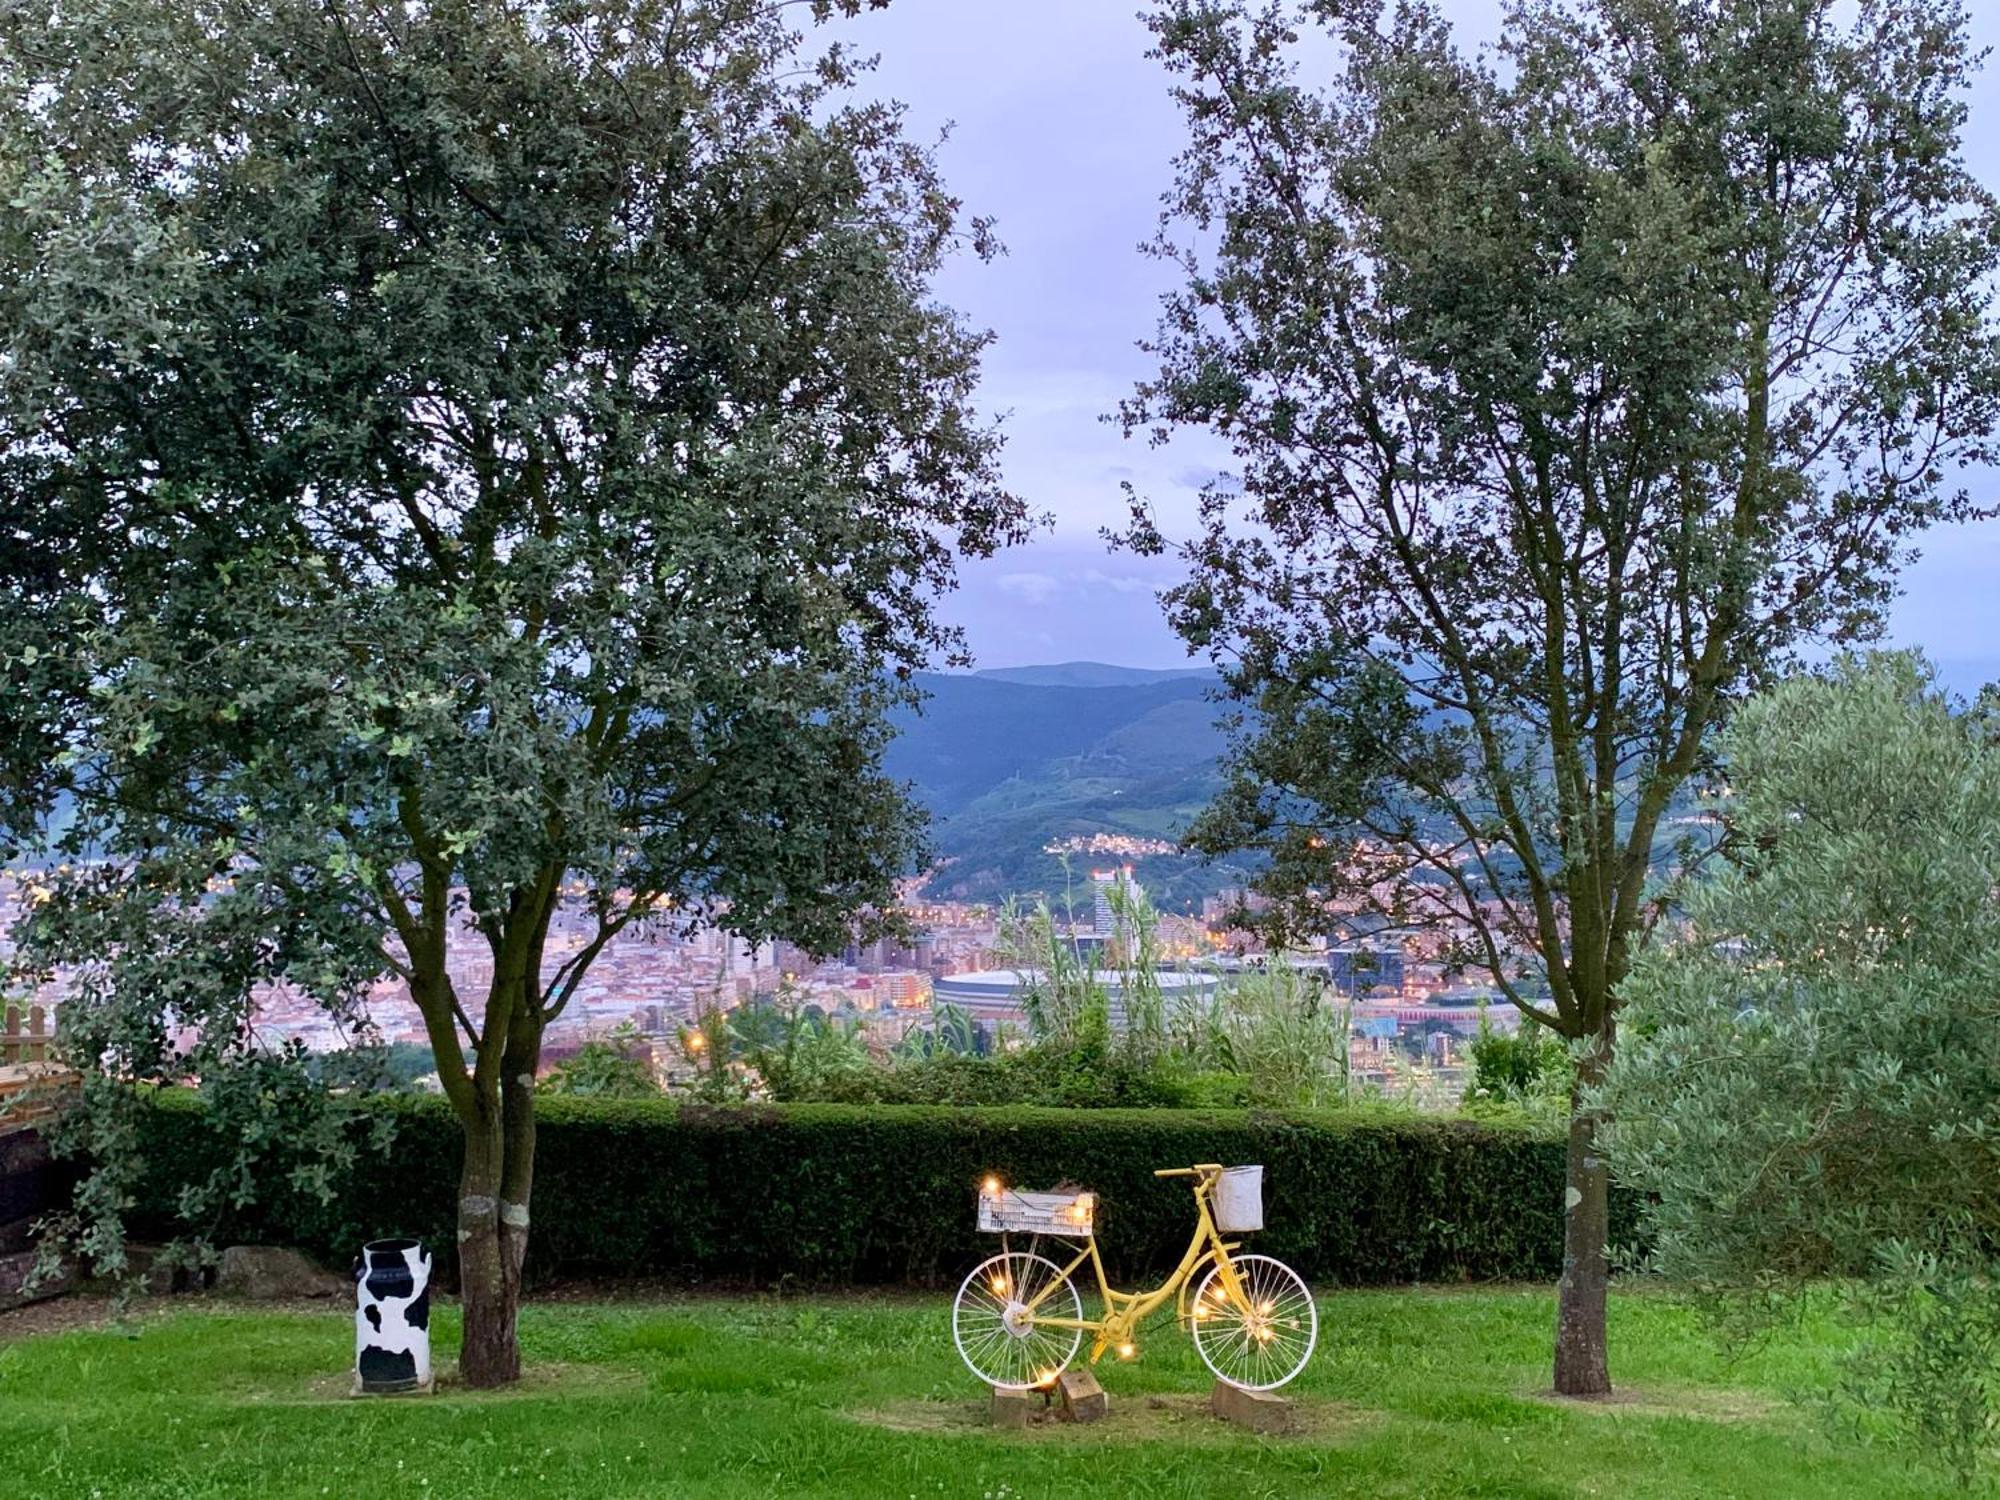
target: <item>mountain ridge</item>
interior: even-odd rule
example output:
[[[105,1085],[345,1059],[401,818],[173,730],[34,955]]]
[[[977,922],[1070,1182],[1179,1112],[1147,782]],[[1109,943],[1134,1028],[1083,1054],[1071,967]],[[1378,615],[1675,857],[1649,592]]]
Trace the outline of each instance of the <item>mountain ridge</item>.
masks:
[[[1176,668],[1134,668],[1094,661],[1080,660],[1068,662],[979,669],[966,675],[986,680],[1011,682],[1025,685],[1097,688],[1131,686],[1181,679],[1216,679],[1212,668],[1192,665]]]
[[[1049,844],[1104,833],[1164,846],[1176,842],[1219,786],[1215,763],[1225,744],[1211,692],[1219,682],[1210,672],[1114,668],[1101,663],[1063,663],[1047,669],[998,669],[993,673],[919,674],[917,685],[929,696],[919,710],[899,710],[884,768],[909,785],[932,816],[932,837],[941,865],[925,889],[938,898],[992,901],[1015,895],[1054,894],[1070,879]],[[1140,878],[1164,905],[1181,906],[1242,878],[1242,872],[1176,853],[1151,852],[1134,856]],[[1046,680],[1017,680],[1024,672]]]

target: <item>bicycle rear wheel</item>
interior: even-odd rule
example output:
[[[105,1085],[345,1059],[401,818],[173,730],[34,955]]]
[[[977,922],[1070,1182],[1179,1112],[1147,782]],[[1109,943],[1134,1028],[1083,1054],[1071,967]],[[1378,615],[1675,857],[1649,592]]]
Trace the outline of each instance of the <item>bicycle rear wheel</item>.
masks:
[[[1192,1305],[1191,1328],[1198,1353],[1210,1370],[1224,1382],[1248,1391],[1269,1391],[1285,1384],[1302,1371],[1316,1345],[1317,1313],[1310,1292],[1298,1274],[1273,1257],[1255,1254],[1231,1257],[1245,1297],[1240,1303],[1229,1295],[1218,1266],[1212,1266],[1202,1280]]]
[[[957,1293],[952,1310],[953,1339],[964,1362],[983,1383],[1006,1389],[1028,1389],[1051,1384],[1076,1355],[1082,1336],[1080,1327],[1050,1327],[1039,1318],[1083,1319],[1081,1300],[1074,1286],[1054,1263],[1037,1254],[1013,1250],[990,1258],[972,1271]]]

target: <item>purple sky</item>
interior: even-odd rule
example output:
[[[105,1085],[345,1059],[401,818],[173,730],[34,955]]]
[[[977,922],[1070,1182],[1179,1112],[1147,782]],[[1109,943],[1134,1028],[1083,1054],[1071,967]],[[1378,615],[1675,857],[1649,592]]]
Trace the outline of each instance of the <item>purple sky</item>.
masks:
[[[1153,598],[1166,569],[1104,548],[1098,532],[1123,518],[1120,481],[1132,481],[1168,521],[1190,514],[1195,491],[1226,455],[1199,434],[1157,451],[1101,420],[1149,369],[1134,343],[1150,331],[1167,272],[1136,249],[1152,232],[1182,130],[1133,0],[899,0],[842,28],[858,46],[879,52],[878,89],[907,103],[916,133],[956,123],[942,156],[949,180],[971,212],[994,215],[1009,253],[993,264],[956,264],[942,280],[943,297],[998,336],[985,362],[984,404],[1004,416],[1010,486],[1056,520],[1052,531],[987,563],[970,565],[949,613],[963,624],[982,667],[1090,658],[1136,666],[1177,666],[1185,661]],[[2000,676],[2000,615],[1990,596],[2000,577],[2000,521],[1928,536],[1893,617],[1895,638],[1983,676]],[[2000,68],[1980,80],[1966,137],[1974,166],[1989,184],[2000,184]],[[1488,41],[1497,33],[1501,0],[1445,0],[1465,40]],[[2000,6],[1975,3],[1973,29],[1981,45],[2000,45]]]

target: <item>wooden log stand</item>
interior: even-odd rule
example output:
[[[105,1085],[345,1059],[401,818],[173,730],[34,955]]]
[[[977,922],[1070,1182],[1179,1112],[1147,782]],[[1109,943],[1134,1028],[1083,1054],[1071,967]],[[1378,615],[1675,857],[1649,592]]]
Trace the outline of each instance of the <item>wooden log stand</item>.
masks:
[[[1217,1379],[1209,1397],[1209,1410],[1216,1416],[1260,1434],[1280,1435],[1295,1432],[1297,1424],[1295,1408],[1290,1401],[1264,1392],[1250,1392]]]
[[[1108,1402],[1106,1395],[1093,1373],[1086,1369],[1065,1371],[1058,1380],[1059,1414],[1063,1420],[1083,1424],[1100,1420],[1107,1414]]]
[[[996,1386],[991,1391],[991,1421],[995,1427],[1005,1429],[1026,1429],[1047,1405],[1046,1394],[1038,1391],[1013,1389]]]

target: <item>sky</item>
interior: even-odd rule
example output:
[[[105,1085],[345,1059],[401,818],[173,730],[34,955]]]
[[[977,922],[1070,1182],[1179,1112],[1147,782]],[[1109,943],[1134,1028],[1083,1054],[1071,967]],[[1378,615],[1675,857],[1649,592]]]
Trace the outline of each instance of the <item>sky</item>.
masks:
[[[897,0],[840,27],[859,48],[880,55],[872,88],[906,103],[911,131],[925,139],[951,125],[939,159],[968,213],[994,216],[1007,254],[985,264],[968,256],[945,271],[939,295],[996,338],[984,361],[983,408],[1002,417],[1008,485],[1054,523],[1028,544],[965,566],[961,588],[947,606],[984,668],[1086,658],[1148,668],[1186,665],[1184,650],[1163,622],[1155,593],[1174,578],[1172,565],[1109,550],[1100,534],[1124,519],[1123,483],[1150,499],[1167,528],[1191,515],[1198,490],[1228,458],[1214,438],[1192,433],[1159,450],[1104,419],[1152,368],[1136,343],[1150,333],[1171,271],[1138,251],[1154,231],[1183,127],[1133,0]],[[2000,676],[2000,612],[1990,600],[2000,576],[2000,521],[1930,534],[1890,622],[1895,643],[1919,645],[1962,677]],[[2000,63],[1976,86],[1967,132],[1968,156],[1984,181],[2000,187]],[[1474,45],[1497,36],[1501,0],[1444,0],[1462,38]],[[1976,41],[2000,45],[2000,6],[1981,0],[1971,6]],[[1984,475],[1975,492],[2000,490],[2000,476]]]

